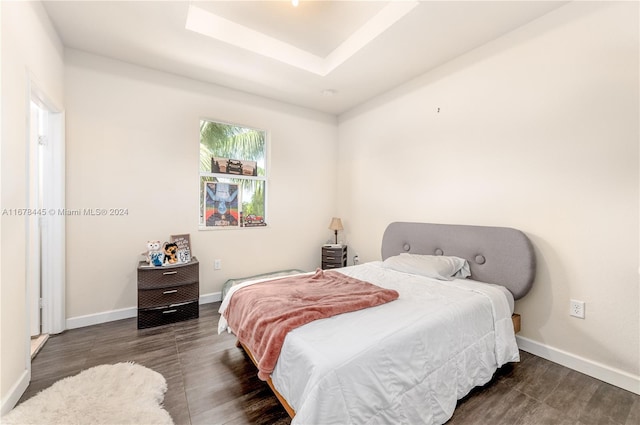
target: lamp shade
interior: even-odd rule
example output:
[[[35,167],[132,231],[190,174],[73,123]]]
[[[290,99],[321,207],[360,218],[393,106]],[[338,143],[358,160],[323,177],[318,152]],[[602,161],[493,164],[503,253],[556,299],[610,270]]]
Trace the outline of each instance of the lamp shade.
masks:
[[[342,230],[344,229],[340,218],[334,217],[333,217],[330,223],[329,228],[330,230],[339,231],[337,230]]]

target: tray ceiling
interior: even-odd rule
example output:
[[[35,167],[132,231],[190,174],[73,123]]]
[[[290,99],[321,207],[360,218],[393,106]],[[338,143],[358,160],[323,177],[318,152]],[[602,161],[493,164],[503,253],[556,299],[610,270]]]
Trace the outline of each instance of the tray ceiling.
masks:
[[[562,1],[301,1],[296,8],[288,1],[268,1],[47,1],[43,3],[63,43],[67,47],[227,87],[332,114],[340,114],[529,22],[566,3]],[[188,21],[199,20],[201,30],[187,29]]]

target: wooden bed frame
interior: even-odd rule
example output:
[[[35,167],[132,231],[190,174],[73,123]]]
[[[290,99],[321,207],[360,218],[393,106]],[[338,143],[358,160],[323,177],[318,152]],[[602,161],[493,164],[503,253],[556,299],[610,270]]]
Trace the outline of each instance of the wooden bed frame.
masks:
[[[278,392],[273,383],[270,376],[267,381],[266,381],[272,391],[286,411],[291,418],[295,417],[295,412],[293,408],[289,405],[285,398]],[[253,355],[246,346],[238,340],[236,342],[236,346],[243,349],[248,356],[256,367],[258,367],[258,363]]]

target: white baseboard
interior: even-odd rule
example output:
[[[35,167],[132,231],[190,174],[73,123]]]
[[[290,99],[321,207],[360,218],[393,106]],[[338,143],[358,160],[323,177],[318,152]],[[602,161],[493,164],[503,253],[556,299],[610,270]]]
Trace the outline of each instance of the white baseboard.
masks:
[[[122,309],[103,312],[89,315],[73,317],[66,320],[66,329],[73,329],[124,319],[136,317],[137,315],[137,307],[131,307]],[[216,302],[221,300],[221,292],[214,292],[216,293],[205,294],[200,296],[199,301],[199,305]]]
[[[556,348],[551,347],[521,336],[516,336],[517,343],[519,348],[524,351],[582,373],[631,392],[640,395],[640,377],[576,355]]]
[[[200,295],[199,303],[200,305],[205,304],[221,301],[222,300],[222,296],[221,292],[216,292],[214,293]]]
[[[17,403],[26,390],[29,384],[30,380],[30,373],[28,370],[24,370],[20,377],[17,381],[7,393],[6,397],[2,400],[2,404],[0,410],[0,417],[5,415],[14,408]]]
[[[66,321],[66,329],[73,329],[109,322],[128,318],[137,317],[137,308],[132,307],[117,310],[113,310],[94,314],[87,315],[68,318]]]

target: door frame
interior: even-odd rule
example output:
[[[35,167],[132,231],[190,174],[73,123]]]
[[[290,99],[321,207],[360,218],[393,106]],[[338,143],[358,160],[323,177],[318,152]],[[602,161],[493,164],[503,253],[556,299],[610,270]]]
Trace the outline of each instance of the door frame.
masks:
[[[32,101],[46,110],[48,123],[46,136],[48,140],[44,160],[45,173],[48,177],[45,181],[43,190],[45,207],[41,214],[27,215],[27,252],[26,271],[28,279],[26,299],[27,305],[27,344],[30,345],[31,325],[31,314],[30,310],[32,279],[39,278],[33,271],[39,266],[42,283],[42,309],[41,313],[42,333],[51,334],[60,333],[66,329],[65,295],[65,214],[65,114],[63,109],[49,98],[37,85],[32,77],[28,75],[27,107],[28,111],[27,138],[27,202],[32,203],[31,192],[38,189],[37,182],[33,181],[33,167],[38,167],[37,155],[34,156],[30,107]],[[39,265],[34,264],[29,254],[34,244],[41,244],[42,260]],[[40,219],[47,221],[44,226],[34,225],[34,221]],[[38,206],[30,205],[26,208],[37,209]],[[40,227],[42,231],[35,231]]]

